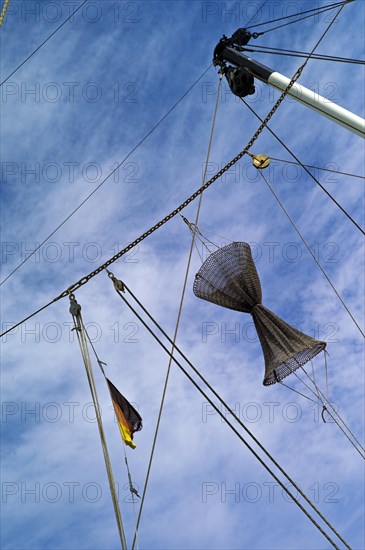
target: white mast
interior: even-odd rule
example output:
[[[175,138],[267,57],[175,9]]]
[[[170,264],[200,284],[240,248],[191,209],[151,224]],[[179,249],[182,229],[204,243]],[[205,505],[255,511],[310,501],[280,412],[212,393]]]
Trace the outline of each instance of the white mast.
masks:
[[[300,84],[295,83],[287,93],[301,103],[314,110],[318,113],[330,119],[365,139],[365,120],[359,116],[321,96],[317,93],[307,88]],[[286,89],[291,79],[265,66],[231,47],[225,47],[220,54],[221,58],[231,63],[236,66],[247,68],[256,78],[282,91]]]

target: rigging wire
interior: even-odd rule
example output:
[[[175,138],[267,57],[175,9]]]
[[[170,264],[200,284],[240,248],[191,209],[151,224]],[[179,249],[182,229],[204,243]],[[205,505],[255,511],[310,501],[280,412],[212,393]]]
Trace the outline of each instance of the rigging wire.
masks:
[[[325,350],[324,349],[325,367],[325,371],[326,389],[326,397],[327,401],[329,399],[328,395],[328,374],[327,357],[327,351]],[[313,377],[315,381],[314,371],[313,366],[312,367]]]
[[[177,101],[140,141],[133,147],[123,159],[94,190],[61,222],[42,242],[16,267],[4,280],[0,282],[0,286],[6,282],[15,272],[39,250],[75,213],[86,203],[88,199],[92,197],[100,188],[126,161],[162,123],[171,113],[203,77],[213,65],[211,63],[209,66],[193,83]]]
[[[48,305],[49,305],[58,299],[62,297],[63,297],[65,296],[60,296],[45,306],[43,306],[43,308],[41,308],[35,312],[32,316],[34,315],[40,311],[43,311],[41,310],[46,308],[44,307],[48,307]],[[325,535],[327,539],[336,547],[332,542],[331,539],[329,539],[327,535],[323,532],[319,526],[318,526],[323,534],[324,534],[324,537]],[[286,492],[291,496],[291,499],[292,497],[294,501],[295,500],[293,496],[289,494],[291,493],[287,490]],[[310,517],[307,512],[303,509],[303,510],[309,518]],[[234,431],[236,431],[232,425],[231,426]],[[219,409],[217,410],[218,414],[220,412]],[[81,6],[82,8],[83,3],[82,5],[78,8],[79,10]],[[175,358],[171,358],[175,361],[176,362]],[[16,327],[11,327],[13,328],[9,330],[11,330]],[[164,349],[168,352],[167,348]],[[300,504],[298,503],[301,508],[302,508]],[[164,347],[162,343],[160,344]],[[195,382],[191,379],[193,383]],[[206,397],[204,393],[202,394]],[[260,460],[258,456],[256,457]],[[84,4],[86,1],[88,0],[85,0]],[[352,1],[354,0],[350,0],[348,1]],[[30,318],[29,316],[27,319]],[[128,302],[127,305],[129,305]],[[347,547],[349,546],[347,545],[346,545]],[[275,29],[270,29],[273,30]],[[123,296],[122,298],[124,299]],[[227,422],[229,423],[228,420]],[[76,11],[78,11],[77,9]],[[147,326],[146,328],[148,328]],[[199,391],[201,391],[200,389]],[[312,519],[311,521],[313,521]]]
[[[306,57],[305,53],[301,54],[302,53],[288,53],[275,51],[254,49],[246,47],[242,50],[246,52],[257,53],[262,53],[267,54],[284,56],[300,58],[304,58]],[[317,60],[334,62],[338,62],[350,64],[354,64],[365,65],[365,61],[361,60],[349,59],[347,60],[343,58],[333,58],[330,56],[323,56],[316,55],[312,56],[312,60]]]
[[[137,537],[147,489],[156,444],[167,390],[173,357],[182,311],[184,301],[188,278],[195,241],[194,235],[193,235],[188,256],[186,269],[177,317],[171,351],[169,358],[160,406],[155,431],[148,467],[137,520],[135,532],[132,545],[132,550],[134,550]],[[216,120],[220,97],[221,86],[223,74],[221,72],[220,76],[210,135],[206,159],[202,184],[205,183],[213,138],[214,134]],[[200,194],[196,215],[196,225],[199,220],[203,194]]]
[[[178,214],[205,190],[242,158],[249,150],[256,141],[294,84],[299,78],[311,57],[314,52],[334,23],[345,5],[344,3],[320,37],[314,46],[308,57],[295,73],[286,87],[266,117],[262,122],[244,149],[187,199],[171,212],[149,229],[99,267],[70,286],[51,302],[47,304],[23,320],[19,322],[12,327],[0,334],[0,338],[51,304],[70,294],[88,282],[92,278],[108,267],[113,263]]]
[[[291,387],[280,380],[276,380],[282,385],[305,398],[317,404],[319,400],[324,407],[324,403],[320,396],[320,392],[323,394],[317,385],[314,372],[312,361],[311,360],[311,364],[313,375],[313,380],[309,377],[310,380],[314,386],[317,391],[317,393],[311,388],[308,385],[305,381],[298,376],[297,372],[293,370],[292,372],[299,381],[301,383],[313,394],[316,400]],[[217,248],[220,247],[214,243],[207,238],[203,236],[200,230],[197,225],[190,223],[187,219],[182,216],[184,221],[188,226],[193,235],[195,235],[208,252],[211,253],[205,241],[206,240]],[[325,374],[326,386],[327,401],[328,399],[328,373],[326,356],[327,352],[324,349]],[[224,273],[231,281],[231,282],[235,283],[235,281],[231,279],[229,273]],[[304,372],[308,377],[308,375],[303,367],[301,367]],[[350,429],[346,426],[352,435],[353,435]],[[224,265],[220,267],[224,269]],[[361,448],[361,444],[356,440],[359,444]],[[354,435],[354,439],[356,439]]]
[[[356,437],[353,433],[351,429],[349,427],[345,422],[339,413],[333,406],[331,402],[327,399],[326,402],[332,409],[336,416],[337,416],[344,426],[346,428],[353,438],[358,444],[362,450],[363,451],[365,452],[365,450],[363,446]],[[321,391],[324,399],[326,398]]]
[[[311,255],[317,265],[325,277],[338,298],[344,307],[354,323],[363,337],[365,338],[365,334],[357,322],[355,318],[335,287],[327,274],[315,256],[307,242],[297,227],[295,223],[278,197],[261,171],[260,170],[260,174],[269,189],[282,209],[289,220],[291,224],[301,239],[307,249]]]
[[[305,62],[294,75],[286,88],[282,93],[273,107],[243,150],[220,170],[209,180],[182,203],[176,208],[153,226],[146,231],[112,257],[106,262],[78,281],[70,286],[52,301],[47,304],[26,318],[19,322],[0,334],[0,338],[5,335],[53,303],[63,298],[68,296],[76,290],[87,283],[95,276],[108,267],[118,259],[128,252],[158,229],[159,229],[184,209],[189,204],[194,200],[206,189],[210,186],[235,164],[245,155],[255,142],[268,122],[276,111],[291,88],[300,75],[305,65]]]
[[[327,195],[355,226],[365,237],[365,232],[362,228],[354,219],[340,204],[331,194],[319,181],[301,162],[298,158],[289,148],[277,135],[273,130],[266,126],[269,131],[280,143],[287,151],[298,163],[305,171],[310,177]],[[240,98],[241,100],[260,121],[262,119],[259,116],[243,98]]]
[[[281,381],[278,382],[292,391],[316,403],[320,402],[322,406],[322,417],[324,422],[326,422],[323,415],[325,411],[328,413],[340,430],[363,459],[365,460],[365,450],[364,448],[348,426],[334,408],[330,402],[328,396],[327,366],[326,355],[326,351],[324,349],[326,374],[326,396],[324,393],[319,387],[315,379],[313,366],[312,365],[313,378],[311,378],[303,366],[298,364],[298,365],[315,388],[317,392],[314,392],[302,378],[293,370],[292,372],[297,378],[317,399],[317,401],[314,400]],[[340,420],[351,435],[353,440],[351,438],[328,409],[326,404],[329,404]]]
[[[28,316],[21,321],[17,323],[0,334],[0,338],[4,336],[13,330],[33,317],[39,313],[44,310],[57,301],[58,301],[58,298],[55,298]]]
[[[328,398],[328,378],[327,361],[326,357],[327,353],[326,349],[324,349],[325,369],[326,384],[326,388],[327,400]],[[317,391],[317,399],[319,399],[319,393],[316,380],[315,375],[313,364],[313,363],[311,360],[310,363],[312,372],[314,385]]]
[[[312,508],[331,529],[346,547],[350,549],[350,547],[341,536],[310,500],[294,481],[253,434],[217,392],[189,360],[176,344],[175,349],[207,387],[264,453],[293,486]],[[255,451],[229,421],[226,417],[189,374],[173,355],[172,360],[176,363],[181,370],[216,411],[221,417],[230,427],[238,437],[249,449],[264,467],[274,478],[287,493],[288,491],[287,487],[281,483],[276,475],[259,456]],[[170,353],[168,349],[123,295],[119,289],[119,285],[120,281],[111,274],[115,290],[120,297],[141,322],[152,336],[170,356]],[[171,344],[172,340],[164,330],[147,310],[123,281],[123,287],[135,301],[142,310]],[[296,503],[307,516],[320,530],[329,541],[337,548],[320,527],[300,503],[297,499],[290,495]]]
[[[278,380],[278,383],[283,386],[296,393],[316,404],[319,402],[301,392],[294,388],[288,385],[280,380]],[[294,372],[293,373],[294,375]]]
[[[70,16],[52,33],[26,58],[0,83],[0,87],[6,82],[8,81],[11,76],[12,76],[34,55],[68,22],[83,6],[89,0],[84,0]]]
[[[206,240],[216,248],[218,249],[220,247],[214,243],[205,237],[204,237],[196,224],[190,223],[187,219],[182,216],[183,220],[188,226],[191,233],[197,237],[210,255],[211,253],[205,241]],[[216,261],[221,270],[230,282],[236,289],[240,294],[241,289],[238,283],[231,275],[227,267],[218,261]]]
[[[327,11],[334,9],[334,7],[339,7],[341,4],[343,8],[344,6],[345,5],[355,0],[345,0],[344,2],[340,2],[337,6],[324,8],[325,9],[318,10],[318,8],[316,8],[316,13],[285,23],[258,33],[254,33],[256,38],[259,36],[261,36],[270,32],[287,26],[314,16],[315,15],[319,15]]]
[[[136,510],[135,495],[138,494],[132,482],[132,480],[127,459],[126,446],[125,442],[123,440],[123,445],[125,460],[125,462],[127,470],[129,485],[132,500],[133,512],[134,522],[136,537],[136,549],[139,550],[138,536],[137,527],[137,521]]]
[[[344,172],[341,171],[328,169],[321,167],[313,165],[303,164],[300,162],[295,162],[277,158],[270,156],[270,160],[272,160],[289,164],[301,166],[303,167],[315,169],[320,171],[324,171],[336,174],[343,175],[347,176],[361,179],[365,179],[365,176]]]
[[[308,57],[295,73],[286,87],[270,111],[244,149],[233,159],[220,170],[214,176],[177,208],[145,233],[124,249],[116,254],[110,260],[76,283],[61,294],[60,298],[66,296],[87,282],[91,278],[107,267],[122,255],[144,239],[171,219],[190,203],[208,187],[244,156],[248,152],[285,98],[289,91],[299,78],[314,52],[330,29],[341,12],[347,2],[352,0],[347,0],[342,5],[330,23],[324,31],[312,49]]]
[[[94,405],[95,411],[104,458],[113,503],[118,529],[123,550],[127,550],[127,547],[124,530],[113,473],[102,421],[96,387],[92,369],[92,365],[88,349],[87,340],[84,330],[84,326],[81,315],[81,308],[75,301],[73,296],[70,296],[71,303],[70,312],[73,318],[74,326],[79,344],[83,360]]]
[[[10,0],[5,0],[1,11],[0,18],[0,27],[2,26],[6,13],[8,6]]]
[[[341,6],[344,2],[342,1],[340,2],[339,2],[323,6],[320,8],[314,8],[300,12],[296,13],[297,14],[288,15],[278,18],[257,24],[246,27],[246,29],[251,29],[249,28],[264,26],[264,25],[287,19],[308,13],[313,12],[318,12],[313,14],[314,15],[318,15],[320,10],[330,9]],[[355,1],[353,0],[348,0],[351,1]]]
[[[332,414],[327,408],[324,404],[323,407],[323,408],[336,424],[339,428],[341,431],[349,441],[351,444],[363,459],[365,460],[365,456],[364,453],[361,452],[356,445],[338,422],[334,416]]]
[[[305,57],[310,54],[307,52],[293,50],[273,47],[264,46],[255,44],[254,49],[251,49],[251,47],[245,48],[247,47],[242,48],[243,51],[247,51],[259,53],[266,53],[282,55],[291,55],[295,57]],[[365,64],[365,61],[356,59],[320,54],[313,54],[312,59],[324,60],[329,61],[357,64]]]
[[[213,250],[219,248],[219,245],[207,238],[209,237],[203,236],[203,235],[198,226],[197,223],[192,223],[183,216],[181,215],[182,218],[188,227],[191,233],[194,237],[195,243],[197,238],[198,239],[209,255],[213,252],[209,249],[209,246],[205,243],[207,242],[211,245],[213,246]],[[204,262],[202,255],[201,256],[199,252],[199,256],[202,262]]]
[[[252,17],[248,20],[246,24],[246,28],[247,28],[247,24],[251,22],[259,13],[263,7],[267,4],[268,0],[264,0],[260,7],[257,10]]]
[[[330,402],[324,393],[320,388],[316,386],[319,393],[318,399],[320,400],[323,406],[328,413],[341,430],[344,433],[351,443],[359,453],[362,458],[365,459],[365,449],[358,439],[356,437],[350,428],[345,422]],[[350,434],[354,440],[360,448],[360,451],[358,448],[353,442],[350,438],[345,432],[327,408],[328,403],[336,415]],[[302,365],[301,368],[310,381],[314,383],[312,379]]]
[[[103,365],[107,365],[102,361],[101,361],[98,355],[94,345],[83,322],[81,315],[80,318],[80,323],[90,345],[94,353],[97,362],[99,366],[106,383],[111,400],[113,403],[113,399],[103,366]],[[137,493],[134,487],[131,476],[127,457],[126,448],[126,444],[124,440],[122,440],[123,442],[124,457],[126,466],[130,490],[132,499],[134,519],[136,525],[135,503],[134,496]],[[138,550],[138,540],[137,542],[137,550]]]
[[[277,382],[279,382],[284,386],[296,393],[309,400],[315,403],[319,401],[322,402],[319,396],[319,393],[314,392],[312,388],[310,388],[306,382],[299,377],[296,371],[292,370],[292,372],[301,383],[316,397],[317,401],[312,398],[293,388],[282,382],[281,380],[277,379]],[[212,244],[218,248],[220,248],[216,245],[203,236],[201,232],[197,226],[197,224],[193,224],[183,217],[184,222],[185,221],[193,235],[195,234],[205,248],[210,253],[208,246],[206,244],[205,239]],[[328,396],[328,375],[327,370],[326,351],[324,350],[325,367],[326,381],[326,391]],[[219,261],[218,264],[224,271],[225,276],[234,284],[237,285],[236,281],[230,277],[230,274],[225,271],[224,266],[219,264]],[[314,371],[312,362],[310,362],[312,367],[313,377],[314,381],[311,380],[317,392],[319,392],[315,379]]]

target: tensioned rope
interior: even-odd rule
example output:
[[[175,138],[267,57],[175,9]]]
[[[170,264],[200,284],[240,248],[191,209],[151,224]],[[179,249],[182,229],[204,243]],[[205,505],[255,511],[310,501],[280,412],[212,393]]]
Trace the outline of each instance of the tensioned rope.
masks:
[[[213,66],[210,64],[208,68],[201,74],[185,92],[163,116],[128,153],[112,172],[111,171],[105,179],[79,204],[36,248],[12,271],[10,273],[0,284],[0,286],[4,283],[27,261],[63,226],[100,188],[111,176],[119,170],[119,169],[126,161],[146,140],[162,123],[197,84],[209,70]]]
[[[265,53],[273,55],[277,55],[293,57],[303,57],[305,58],[308,54],[308,52],[297,51],[279,48],[261,46],[255,44],[254,49],[249,46],[241,49],[244,51],[259,53]],[[364,65],[365,61],[356,59],[339,57],[340,56],[335,56],[319,54],[312,54],[312,60],[318,60],[336,62],[351,64],[357,64]]]
[[[349,427],[345,422],[339,413],[333,406],[330,402],[328,398],[314,381],[304,368],[303,365],[301,368],[305,374],[308,379],[314,384],[318,391],[318,398],[321,403],[323,407],[323,411],[327,411],[327,412],[331,417],[336,424],[344,434],[360,455],[365,461],[365,449]],[[342,423],[346,430],[349,432],[350,436],[348,435],[329,410],[327,406],[328,404],[335,414]],[[353,440],[350,440],[352,436]]]
[[[256,38],[263,35],[273,31],[287,26],[304,20],[314,16],[314,15],[318,15],[333,9],[338,6],[342,4],[342,6],[349,3],[355,1],[353,0],[344,0],[346,1],[340,3],[335,6],[329,7],[325,7],[322,9],[318,9],[317,7],[316,13],[304,16],[304,17],[279,25],[257,33],[257,32],[253,33],[254,38]]]
[[[315,379],[314,370],[312,365],[313,378],[311,378],[303,366],[301,364],[300,368],[304,373],[305,375],[313,385],[316,391],[314,391],[295,371],[291,371],[301,383],[316,397],[317,401],[298,391],[294,388],[278,380],[281,385],[315,403],[319,401],[322,405],[322,418],[325,423],[324,413],[327,412],[334,422],[349,441],[350,443],[365,461],[365,449],[339,414],[329,400],[328,393],[327,365],[326,356],[327,352],[324,350],[326,377],[326,396],[320,388]],[[343,423],[344,429],[328,409],[326,405],[329,405],[335,413],[338,418]]]
[[[245,47],[242,51],[253,53],[262,53],[266,54],[284,56],[288,57],[303,58],[307,57],[304,52],[303,54],[297,53],[288,53],[275,51],[254,49]],[[315,55],[311,57],[314,60],[326,61],[333,62],[337,62],[349,64],[354,64],[365,65],[365,61],[361,60],[350,59],[338,58],[333,58],[330,56],[321,56]]]
[[[69,295],[88,282],[92,278],[108,267],[117,260],[169,221],[178,214],[189,204],[211,185],[243,157],[253,145],[276,111],[281,104],[293,85],[298,79],[306,66],[312,55],[338,17],[345,5],[344,2],[337,13],[314,46],[308,57],[295,73],[289,83],[257,130],[244,149],[209,180],[182,203],[178,207],[120,251],[99,267],[73,284],[50,302],[2,333],[0,338],[53,303]]]
[[[0,83],[0,87],[6,82],[8,81],[10,77],[14,75],[19,69],[53,37],[67,22],[71,20],[71,19],[83,6],[88,0],[84,0],[70,16],[52,33],[26,58]]]
[[[147,489],[158,435],[169,379],[176,340],[178,334],[183,305],[184,301],[194,245],[195,237],[193,234],[190,247],[180,300],[176,323],[175,327],[171,352],[168,363],[160,406],[152,446],[150,457],[139,510],[134,537],[132,545],[132,550],[134,550],[135,544],[137,537]],[[214,132],[219,102],[220,98],[221,86],[223,74],[221,72],[220,76],[210,135],[204,170],[203,180],[202,183],[205,184]],[[196,224],[198,224],[202,202],[203,192],[199,198],[196,215]]]
[[[328,373],[326,356],[327,352],[324,350],[326,385],[326,396],[316,383],[315,375],[312,363],[313,380],[308,374],[302,365],[301,368],[306,376],[314,386],[317,391],[314,391],[294,370],[292,373],[299,381],[301,383],[314,395],[315,399],[306,395],[285,383],[282,380],[278,381],[281,385],[309,400],[314,403],[318,403],[318,400],[322,405],[322,412],[326,410],[333,420],[344,434],[360,455],[363,459],[364,457],[365,450],[350,428],[342,418],[338,411],[333,406],[330,402],[328,396]],[[205,241],[206,241],[213,245],[214,247],[219,248],[219,246],[211,241],[205,236],[201,232],[196,224],[191,224],[188,220],[183,217],[183,219],[191,231],[210,254],[210,251]],[[327,404],[331,407],[333,411],[342,423],[351,436],[348,435],[338,422],[328,410]],[[228,240],[226,236],[221,238]],[[225,275],[230,278],[229,274]],[[198,252],[198,253],[201,258],[199,251]]]
[[[328,373],[326,357],[327,353],[325,349],[324,351],[326,385],[326,396],[319,387],[316,381],[312,361],[311,363],[313,375],[313,380],[308,374],[302,365],[301,368],[305,375],[313,385],[316,390],[315,392],[300,376],[299,377],[296,371],[292,371],[292,374],[313,394],[316,399],[315,400],[283,382],[282,380],[278,381],[281,385],[309,400],[315,403],[319,401],[322,405],[322,411],[327,410],[328,414],[332,417],[334,421],[363,459],[365,450],[354,434],[329,401],[328,394]],[[207,237],[203,236],[197,224],[193,224],[183,217],[183,219],[188,226],[193,235],[197,238],[209,253],[211,253],[205,241],[211,243],[214,247],[219,248],[219,246],[208,239]],[[329,411],[325,405],[328,403],[353,438],[353,441]],[[232,283],[236,282],[231,278],[229,273],[225,273],[225,275]]]
[[[82,356],[93,401],[98,425],[100,438],[103,452],[106,469],[108,477],[111,495],[118,529],[121,543],[123,550],[127,550],[126,540],[119,505],[112,468],[103,426],[97,393],[87,341],[81,314],[81,307],[73,300],[71,295],[71,301],[70,312],[73,318],[74,325]]]
[[[313,13],[313,16],[320,14],[319,10],[327,10],[332,9],[340,6],[345,2],[341,1],[343,2],[339,2],[323,6],[320,8],[318,7],[307,10],[290,15],[282,16],[282,17],[252,25],[251,26],[247,26],[246,29],[254,28],[262,26],[273,23],[279,21],[284,20],[301,15],[303,15],[311,12],[315,12],[317,13]],[[349,1],[353,1],[355,0],[351,0]]]
[[[333,284],[331,280],[315,256],[310,247],[293,220],[267,180],[260,170],[260,174],[263,179],[271,192],[289,220],[291,224],[301,239],[303,243],[311,255],[317,265],[327,280],[331,287],[351,318],[361,334],[365,339],[365,334],[357,322],[355,318],[346,304]]]
[[[344,172],[337,170],[330,169],[314,165],[302,164],[304,163],[299,162],[295,162],[277,158],[270,155],[270,160],[272,160],[288,164],[297,165],[303,167],[309,168],[320,171],[325,171],[331,173],[352,177],[360,179],[365,179],[365,176]],[[331,162],[330,162],[326,164],[331,164]]]
[[[81,317],[80,318],[80,322],[83,330],[92,349],[97,362],[99,366],[106,383],[111,400],[113,402],[113,397],[111,393],[109,383],[108,383],[104,369],[105,363],[100,359],[98,355],[95,347],[89,335],[85,325]],[[135,529],[137,524],[136,522],[135,505],[135,495],[139,496],[133,484],[131,476],[126,450],[126,444],[124,440],[123,441],[124,459],[125,461],[127,472],[129,487],[131,495],[132,501],[134,518],[135,524]],[[136,549],[138,550],[138,545]]]
[[[262,171],[258,171],[279,203],[293,226],[301,238],[306,247],[309,251],[318,266],[334,291],[336,295],[348,313],[363,337],[365,337],[364,333],[355,319],[349,308],[344,301],[335,287],[327,274],[324,270],[297,228],[295,224],[274,192],[265,177],[263,176]],[[298,163],[308,174],[330,197],[351,220],[354,221],[352,218],[327,191],[308,169],[302,164],[298,158],[277,135],[270,127],[266,125],[267,130],[272,134]],[[250,107],[246,101],[242,99],[243,102],[258,119],[261,120],[258,114]],[[360,227],[360,231],[364,234],[364,232]],[[359,227],[355,221],[354,224]]]
[[[354,219],[340,204],[332,195],[319,181],[301,162],[298,158],[289,148],[277,135],[272,129],[266,126],[267,129],[276,139],[298,163],[305,171],[310,177],[327,195],[334,203],[346,216],[365,237],[365,232],[362,228]],[[262,119],[247,102],[242,98],[240,98],[241,100],[260,121]]]
[[[5,0],[4,2],[0,16],[0,27],[2,26],[6,13],[8,6],[10,0]]]
[[[134,526],[136,534],[136,549],[139,550],[138,539],[138,533],[136,532],[137,526],[136,506],[135,497],[137,495],[139,496],[137,491],[133,484],[130,472],[129,467],[126,450],[126,445],[123,441],[123,446],[124,452],[125,462],[127,470],[128,480],[132,501],[133,510]]]
[[[139,526],[145,498],[154,451],[158,433],[167,387],[172,362],[172,358],[176,341],[183,304],[190,265],[195,242],[195,233],[192,231],[192,238],[187,265],[186,271],[180,303],[176,325],[172,344],[172,348],[169,360],[166,378],[157,422],[148,469],[140,508],[138,517],[136,530],[133,542],[132,549],[133,550],[138,532],[138,528]],[[216,104],[207,156],[203,181],[203,185],[205,181],[213,133],[219,98],[220,86],[219,86]],[[202,193],[200,197],[196,215],[195,226],[198,226],[199,217],[202,199]],[[220,85],[222,78],[221,74]]]
[[[294,481],[266,449],[222,398],[184,354],[176,344],[175,349],[186,362],[194,372],[226,409],[265,454],[319,516],[330,528],[342,542],[346,547],[350,549],[350,547],[336,530],[322,514]],[[153,331],[120,291],[120,287],[128,292],[142,310],[171,344],[173,341],[127,286],[110,274],[116,292],[164,350],[170,356],[170,352],[157,335]],[[238,437],[270,474],[280,485],[287,494],[290,492],[271,469],[235,428],[221,411],[183,367],[176,357],[172,356],[172,360],[176,363],[179,368],[198,390]],[[336,548],[338,548],[298,500],[290,494],[290,496],[300,508],[330,542]]]
[[[229,162],[202,186],[176,208],[153,226],[142,234],[112,257],[106,262],[90,273],[71,285],[57,297],[5,331],[0,334],[0,338],[5,335],[35,315],[48,307],[53,303],[69,295],[87,283],[95,276],[107,268],[113,263],[135,247],[137,245],[148,237],[158,229],[159,229],[183,210],[187,206],[209,187],[245,155],[248,149],[253,145],[267,123],[271,118],[292,86],[300,75],[298,70],[267,116],[246,146],[240,153]]]
[[[319,402],[322,404],[323,410],[327,410],[325,406],[329,402],[328,391],[328,372],[326,355],[328,354],[324,349],[325,374],[326,386],[326,396],[319,387],[316,381],[313,366],[311,361],[312,372],[313,374],[313,380],[309,375],[302,365],[301,368],[305,375],[313,385],[316,390],[316,393],[294,370],[292,373],[314,396],[317,399],[315,400],[290,386],[278,380],[281,384],[296,393],[315,403]],[[188,226],[191,232],[200,242],[209,254],[211,253],[206,243],[206,241],[213,245],[216,249],[220,247],[203,235],[197,224],[190,223],[187,219],[182,216],[183,220]],[[365,452],[364,448],[348,426],[331,404],[330,405],[331,407],[340,420],[351,435],[356,444],[355,444],[338,423],[336,419],[333,419],[338,426],[358,452],[364,458],[363,453]],[[225,276],[230,280],[231,284],[236,284],[235,280],[229,275],[231,274],[225,271]],[[220,266],[224,271],[224,265]],[[228,240],[225,236],[221,238]],[[360,452],[357,446],[358,445],[360,448]]]

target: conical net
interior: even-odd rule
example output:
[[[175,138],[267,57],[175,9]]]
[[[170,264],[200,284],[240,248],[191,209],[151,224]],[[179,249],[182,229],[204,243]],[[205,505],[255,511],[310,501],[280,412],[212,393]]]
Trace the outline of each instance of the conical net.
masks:
[[[265,363],[265,370],[264,385],[269,385],[280,381],[310,360],[326,347],[326,343],[316,340],[292,327],[268,309],[261,304],[262,294],[260,282],[248,243],[234,242],[217,250],[208,257],[196,275],[193,288],[195,296],[227,308],[252,314],[255,325],[263,351]]]

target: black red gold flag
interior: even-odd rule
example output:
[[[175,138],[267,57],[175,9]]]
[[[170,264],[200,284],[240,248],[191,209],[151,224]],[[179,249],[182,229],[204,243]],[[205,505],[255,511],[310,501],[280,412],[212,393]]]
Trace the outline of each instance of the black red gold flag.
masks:
[[[140,415],[112,383],[106,378],[109,388],[114,408],[116,415],[122,438],[127,445],[134,449],[136,446],[133,442],[133,433],[142,429],[142,419]]]

